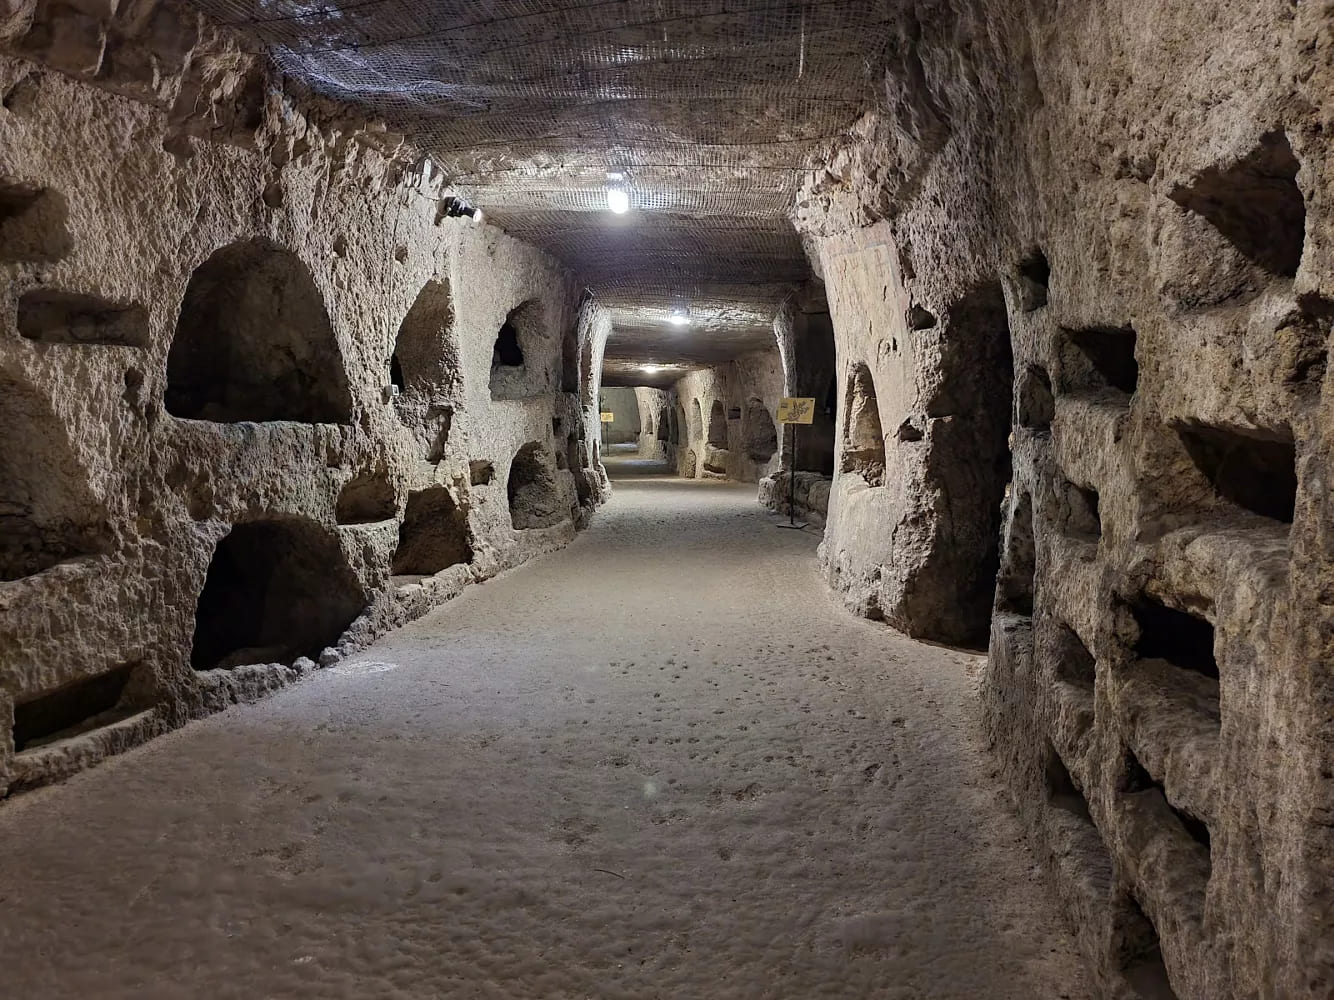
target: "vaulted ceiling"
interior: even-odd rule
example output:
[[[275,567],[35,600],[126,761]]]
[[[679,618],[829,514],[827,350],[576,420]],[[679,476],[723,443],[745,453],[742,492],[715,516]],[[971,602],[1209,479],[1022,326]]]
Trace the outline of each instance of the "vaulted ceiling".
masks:
[[[883,65],[894,0],[194,0],[207,13],[252,35],[284,72],[324,95],[363,107],[411,136],[488,220],[564,260],[612,311],[614,328],[604,369],[607,384],[665,384],[686,369],[772,344],[772,318],[785,296],[809,274],[801,244],[787,217],[810,152],[843,132],[860,115]],[[623,185],[632,206],[623,216],[608,211],[608,184]],[[692,320],[687,327],[670,322],[680,309]]]

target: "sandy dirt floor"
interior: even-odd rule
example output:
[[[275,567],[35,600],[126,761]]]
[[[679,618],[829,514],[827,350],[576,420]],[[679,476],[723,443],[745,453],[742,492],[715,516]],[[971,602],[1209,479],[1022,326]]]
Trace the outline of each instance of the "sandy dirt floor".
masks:
[[[982,750],[975,690],[981,657],[916,643],[837,608],[816,576],[816,533],[780,531],[755,501],[755,486],[673,480],[624,458],[614,464],[615,498],[570,547],[482,585],[355,657],[265,701],[208,718],[57,786],[0,805],[0,997],[28,1000],[59,998],[816,998],[1085,1000],[1090,988]]]

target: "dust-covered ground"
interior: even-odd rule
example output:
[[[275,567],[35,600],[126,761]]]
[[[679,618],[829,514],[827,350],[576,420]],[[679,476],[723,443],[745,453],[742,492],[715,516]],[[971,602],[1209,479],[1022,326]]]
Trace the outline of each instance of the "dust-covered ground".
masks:
[[[614,499],[570,547],[484,584],[350,660],[269,699],[197,723],[58,786],[18,797],[0,807],[0,994],[6,997],[335,998],[843,998],[1083,1000],[1090,994],[1077,956],[1000,793],[981,741],[974,684],[981,658],[908,640],[839,609],[816,578],[814,533],[777,530],[749,486],[678,480],[622,458]]]

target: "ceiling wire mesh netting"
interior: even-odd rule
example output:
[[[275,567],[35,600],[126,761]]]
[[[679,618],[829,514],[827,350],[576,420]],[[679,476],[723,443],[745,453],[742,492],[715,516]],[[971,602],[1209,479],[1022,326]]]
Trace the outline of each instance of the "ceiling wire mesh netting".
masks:
[[[505,230],[554,253],[601,294],[615,287],[622,298],[637,274],[652,282],[676,281],[676,296],[698,288],[703,280],[774,282],[801,280],[807,272],[799,241],[786,219],[809,156],[819,145],[845,132],[872,99],[896,7],[894,0],[192,0],[203,12],[251,37],[284,73],[323,95],[355,105],[410,135],[465,197]],[[633,208],[631,226],[607,213],[608,172],[621,173]]]

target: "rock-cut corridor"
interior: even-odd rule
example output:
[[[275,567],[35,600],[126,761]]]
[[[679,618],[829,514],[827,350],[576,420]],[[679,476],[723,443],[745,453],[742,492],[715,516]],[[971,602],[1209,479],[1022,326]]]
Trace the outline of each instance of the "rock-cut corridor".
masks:
[[[817,578],[814,533],[776,531],[746,484],[681,480],[638,458],[607,461],[616,486],[612,501],[571,545],[487,582],[308,681],[186,727],[54,786],[15,798],[0,814],[0,961],[6,997],[244,997],[953,998],[1084,998],[1091,995],[1079,960],[986,757],[975,688],[983,658],[916,642],[841,609]]]

